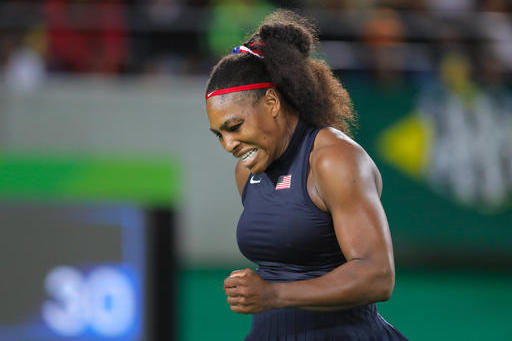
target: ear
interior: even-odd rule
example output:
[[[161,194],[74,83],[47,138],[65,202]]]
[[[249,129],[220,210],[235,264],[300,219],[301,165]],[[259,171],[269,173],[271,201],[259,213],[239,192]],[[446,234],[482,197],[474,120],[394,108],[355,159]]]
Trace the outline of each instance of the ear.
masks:
[[[267,112],[271,114],[273,118],[277,118],[279,115],[281,107],[281,103],[280,98],[277,92],[274,88],[269,88],[266,92],[263,98],[263,103]]]

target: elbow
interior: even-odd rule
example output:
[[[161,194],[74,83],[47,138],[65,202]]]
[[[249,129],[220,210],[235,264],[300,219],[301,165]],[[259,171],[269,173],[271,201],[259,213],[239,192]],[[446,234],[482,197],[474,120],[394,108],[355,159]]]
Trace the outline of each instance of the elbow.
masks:
[[[373,280],[376,285],[375,292],[374,290],[375,296],[374,298],[376,302],[382,301],[386,301],[391,298],[395,283],[395,274],[394,270],[392,266],[384,266],[377,271]]]
[[[385,285],[383,285],[379,299],[379,301],[386,301],[390,299],[392,295],[394,288],[394,277],[392,280],[388,280]]]

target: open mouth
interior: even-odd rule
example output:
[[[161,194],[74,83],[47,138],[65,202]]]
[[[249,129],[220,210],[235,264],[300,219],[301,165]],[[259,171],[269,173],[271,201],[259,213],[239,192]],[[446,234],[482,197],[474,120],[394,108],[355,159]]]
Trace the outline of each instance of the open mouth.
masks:
[[[255,149],[252,149],[246,153],[241,156],[240,159],[244,162],[249,160],[254,157],[257,151],[256,147]]]

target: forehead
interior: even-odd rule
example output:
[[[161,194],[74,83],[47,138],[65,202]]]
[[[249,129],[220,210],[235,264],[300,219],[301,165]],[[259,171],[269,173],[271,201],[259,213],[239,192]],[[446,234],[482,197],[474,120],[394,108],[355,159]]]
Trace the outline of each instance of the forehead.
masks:
[[[222,123],[227,119],[237,117],[242,117],[246,115],[255,108],[251,104],[250,97],[242,93],[233,93],[231,94],[227,94],[215,96],[208,99],[206,103],[206,107],[211,126],[223,124]]]

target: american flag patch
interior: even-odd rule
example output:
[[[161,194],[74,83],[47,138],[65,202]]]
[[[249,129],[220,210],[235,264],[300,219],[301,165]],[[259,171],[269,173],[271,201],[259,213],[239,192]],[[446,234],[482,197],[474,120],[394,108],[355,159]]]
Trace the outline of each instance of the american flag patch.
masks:
[[[275,189],[278,190],[283,189],[287,189],[291,187],[291,179],[292,175],[283,175],[285,176],[280,176],[276,185]]]

